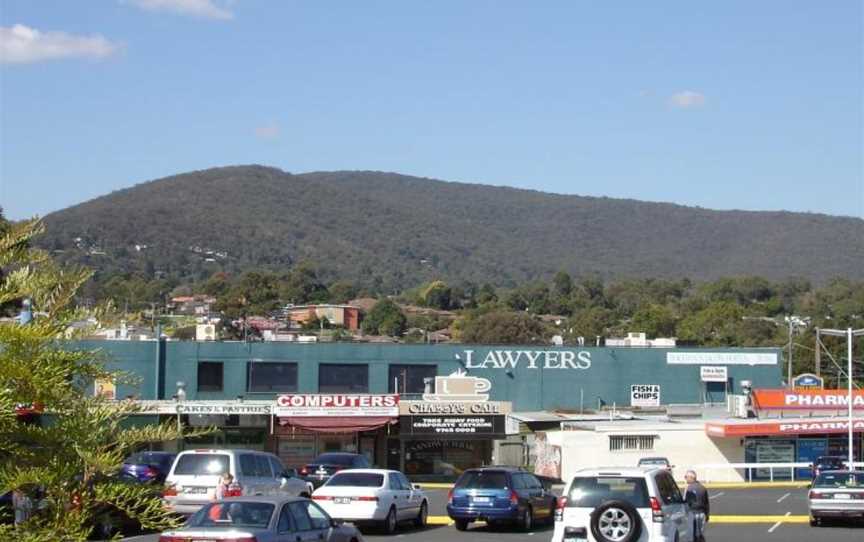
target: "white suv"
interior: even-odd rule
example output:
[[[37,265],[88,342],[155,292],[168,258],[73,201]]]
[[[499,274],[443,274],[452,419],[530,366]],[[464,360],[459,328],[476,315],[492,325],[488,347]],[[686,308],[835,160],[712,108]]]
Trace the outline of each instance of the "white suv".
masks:
[[[552,542],[692,542],[692,516],[672,475],[666,469],[618,468],[580,469],[566,486],[558,504],[555,517],[555,526]]]

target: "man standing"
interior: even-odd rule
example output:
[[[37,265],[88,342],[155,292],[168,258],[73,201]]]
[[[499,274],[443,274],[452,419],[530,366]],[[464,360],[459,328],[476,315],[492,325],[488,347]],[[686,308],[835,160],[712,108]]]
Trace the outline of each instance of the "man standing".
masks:
[[[693,514],[693,540],[696,542],[705,542],[704,531],[705,524],[709,522],[710,516],[710,505],[708,493],[706,489],[697,479],[696,473],[692,470],[688,470],[685,475],[685,479],[688,484],[685,493],[685,500]]]

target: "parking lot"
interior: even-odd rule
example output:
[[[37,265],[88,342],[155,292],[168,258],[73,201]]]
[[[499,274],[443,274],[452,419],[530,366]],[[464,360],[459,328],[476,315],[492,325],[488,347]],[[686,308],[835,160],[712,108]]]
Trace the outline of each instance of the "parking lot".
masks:
[[[773,538],[779,541],[847,541],[864,539],[864,521],[854,524],[838,523],[816,528],[810,527],[807,521],[807,490],[802,488],[718,488],[710,490],[712,507],[712,521],[706,533],[706,539],[712,542],[741,542]],[[468,532],[460,533],[451,525],[432,525],[421,531],[405,525],[395,536],[385,536],[370,530],[364,533],[366,540],[375,541],[402,539],[420,542],[440,542],[460,540],[499,542],[525,540],[550,540],[552,533],[552,527],[542,527],[532,532],[491,531],[482,523],[472,525]],[[446,523],[446,490],[436,489],[427,491],[430,498],[430,522],[435,521]],[[159,535],[148,535],[125,539],[134,542],[156,542]]]

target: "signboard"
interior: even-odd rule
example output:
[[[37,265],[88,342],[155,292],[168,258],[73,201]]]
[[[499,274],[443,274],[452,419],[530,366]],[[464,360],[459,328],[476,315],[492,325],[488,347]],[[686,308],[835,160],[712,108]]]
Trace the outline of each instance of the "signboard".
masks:
[[[501,436],[505,434],[505,416],[401,416],[400,421],[400,433],[414,435],[433,435],[441,437],[492,436]]]
[[[647,385],[641,384],[639,385],[632,385],[630,393],[630,404],[634,407],[655,407],[660,406],[660,385]]]
[[[140,408],[138,414],[157,414],[174,415],[178,414],[197,415],[271,415],[273,410],[273,401],[194,401],[142,400],[136,402]]]
[[[534,474],[554,479],[561,479],[562,459],[561,447],[550,443],[545,432],[536,432],[534,441],[535,465]]]
[[[666,357],[667,364],[674,365],[747,365],[751,366],[760,365],[778,365],[778,355],[775,353],[741,353],[719,352],[667,352]]]
[[[397,417],[399,413],[399,395],[395,394],[378,395],[322,394],[289,394],[277,396],[274,414],[281,417],[320,417],[324,416],[341,417],[364,417],[368,416],[381,417]]]
[[[467,369],[495,369],[514,370],[518,368],[535,369],[586,370],[592,366],[591,352],[586,350],[489,350],[484,357],[474,357],[474,350],[465,350],[461,356],[457,354],[457,358],[461,360]]]
[[[431,402],[444,401],[486,401],[490,398],[488,392],[491,388],[491,383],[488,379],[470,376],[462,370],[458,370],[448,376],[435,376],[435,394],[423,394],[423,400]]]
[[[700,367],[700,376],[702,382],[719,382],[724,383],[728,382],[728,368],[725,366],[706,366],[704,365]]]
[[[418,415],[422,414],[441,415],[492,415],[507,414],[511,413],[512,406],[510,402],[499,402],[495,401],[479,402],[436,402],[414,401],[402,401],[399,405],[399,413],[403,415]]]
[[[808,373],[804,373],[793,378],[792,383],[793,389],[797,391],[814,390],[819,390],[824,389],[824,379],[816,375]]]
[[[848,390],[799,390],[757,389],[752,392],[753,404],[757,410],[848,410]],[[864,390],[853,391],[853,410],[864,410]]]
[[[103,379],[96,379],[94,383],[94,395],[109,400],[116,400],[116,386],[112,378],[105,378]]]
[[[796,435],[819,434],[848,434],[848,420],[837,418],[826,419],[824,418],[793,421],[779,422],[729,423],[712,422],[706,424],[706,432],[709,436],[724,437]],[[857,432],[864,431],[864,419],[853,419],[853,431]]]

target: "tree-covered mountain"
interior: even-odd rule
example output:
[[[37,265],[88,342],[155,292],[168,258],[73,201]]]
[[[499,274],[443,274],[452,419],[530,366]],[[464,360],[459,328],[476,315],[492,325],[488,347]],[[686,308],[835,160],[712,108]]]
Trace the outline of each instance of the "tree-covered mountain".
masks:
[[[449,182],[371,171],[316,172],[297,175],[262,166],[234,166],[191,172],[136,185],[45,216],[48,231],[40,243],[65,259],[85,263],[104,274],[120,271],[198,281],[220,270],[235,272],[252,268],[283,269],[302,261],[315,262],[323,279],[341,278],[384,292],[413,286],[436,278],[507,286],[538,278],[547,279],[561,269],[578,276],[714,279],[722,276],[757,275],[772,279],[796,276],[819,282],[838,276],[853,279],[864,277],[864,221],[855,218],[788,212],[716,211],[670,204],[606,198],[559,195],[518,189]]]

